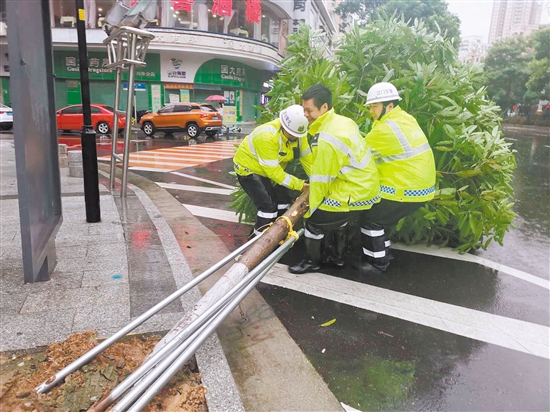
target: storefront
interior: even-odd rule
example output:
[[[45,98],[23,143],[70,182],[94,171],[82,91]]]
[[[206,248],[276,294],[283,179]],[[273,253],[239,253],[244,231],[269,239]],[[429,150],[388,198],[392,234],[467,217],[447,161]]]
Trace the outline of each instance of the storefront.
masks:
[[[164,94],[163,104],[185,101],[196,102],[200,103],[205,102],[207,97],[213,94],[225,96],[227,100],[224,109],[224,116],[235,121],[254,121],[257,113],[254,107],[259,105],[263,72],[243,63],[221,59],[215,59],[207,60],[198,58],[190,59],[183,53],[171,52],[161,52],[161,78],[163,82]]]
[[[69,105],[81,103],[81,95],[78,50],[59,50],[54,52],[54,71],[56,78],[56,109]],[[116,70],[104,68],[108,63],[107,53],[90,51],[88,57],[91,102],[113,106],[114,101]],[[162,89],[160,81],[160,58],[158,54],[148,53],[145,60],[148,66],[141,68],[136,68],[135,83],[135,98],[137,110],[151,109],[153,105],[153,93],[157,90],[162,94]],[[119,108],[125,110],[127,98],[127,73],[123,72],[123,87],[121,91],[121,102]]]

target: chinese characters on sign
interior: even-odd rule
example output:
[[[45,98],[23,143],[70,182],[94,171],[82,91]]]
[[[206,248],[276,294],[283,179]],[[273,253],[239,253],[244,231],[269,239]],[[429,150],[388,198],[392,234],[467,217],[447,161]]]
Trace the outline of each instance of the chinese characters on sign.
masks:
[[[174,11],[183,11],[192,12],[194,1],[192,0],[171,0],[173,4],[173,7]]]
[[[306,6],[306,0],[294,0],[294,11],[299,10],[303,12],[305,12]]]
[[[236,68],[232,66],[225,65],[221,65],[220,69],[221,77],[222,79],[227,80],[233,80],[241,82],[244,82],[246,73],[245,72],[245,68],[238,67]]]
[[[232,0],[213,0],[212,13],[213,15],[224,16],[231,16],[232,6]]]
[[[297,32],[299,28],[300,23],[305,23],[305,19],[293,19],[293,32]]]
[[[90,58],[89,63],[89,72],[96,73],[111,73],[113,70],[110,68],[105,68],[109,63],[108,58],[103,58],[102,61],[98,58]],[[66,70],[69,72],[74,72],[79,71],[79,63],[77,57],[66,57],[65,62]]]
[[[246,3],[246,11],[245,13],[247,22],[256,23],[261,23],[261,5],[260,0],[247,0]]]

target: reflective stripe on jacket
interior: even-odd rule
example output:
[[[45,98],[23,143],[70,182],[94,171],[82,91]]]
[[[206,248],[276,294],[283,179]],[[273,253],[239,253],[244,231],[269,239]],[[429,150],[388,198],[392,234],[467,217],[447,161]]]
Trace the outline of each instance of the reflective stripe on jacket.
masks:
[[[349,118],[336,114],[332,108],[313,122],[309,130],[315,137],[312,147],[316,146],[310,178],[310,193],[309,197],[310,209],[304,217],[308,217],[318,208],[325,211],[342,212],[353,210],[363,210],[371,208],[373,204],[380,201],[378,173],[374,159],[355,122]]]
[[[381,196],[385,199],[402,202],[424,202],[430,200],[434,197],[436,174],[435,163],[433,153],[425,135],[415,119],[399,107],[395,107],[381,119],[374,122],[372,129],[366,136],[366,141],[375,156],[380,178]]]
[[[242,141],[234,157],[235,172],[243,176],[255,174],[268,178],[278,184],[293,190],[299,190],[303,188],[304,181],[285,172],[284,169],[289,162],[294,159],[294,148],[300,148],[300,161],[306,173],[310,174],[312,159],[311,151],[305,135],[294,142],[289,141],[281,131],[280,120],[276,119],[258,127]]]

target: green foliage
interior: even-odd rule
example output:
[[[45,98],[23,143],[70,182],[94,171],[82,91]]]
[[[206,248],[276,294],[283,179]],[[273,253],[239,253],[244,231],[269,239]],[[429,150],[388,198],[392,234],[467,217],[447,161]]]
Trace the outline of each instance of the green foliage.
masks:
[[[511,105],[523,102],[523,97],[527,90],[526,84],[529,78],[527,66],[532,57],[530,54],[526,53],[527,45],[527,40],[522,37],[509,38],[497,43],[490,49],[484,62],[484,68],[487,78],[487,88],[489,97],[499,105],[504,111]]]
[[[436,33],[440,32],[449,38],[454,39],[455,47],[458,49],[460,38],[460,21],[458,17],[448,11],[447,4],[444,0],[409,0],[405,1],[399,0],[390,0],[388,3],[376,9],[373,14],[373,19],[377,19],[381,16],[390,16],[394,15],[398,17],[403,16],[404,20],[410,24],[414,24],[415,19],[421,19],[430,31]]]
[[[313,83],[321,82],[333,91],[335,111],[356,120],[362,132],[367,133],[371,123],[364,105],[367,90],[378,81],[392,81],[403,96],[402,107],[416,118],[423,129],[434,151],[437,170],[437,187],[435,199],[412,215],[401,220],[393,233],[393,238],[410,243],[422,242],[453,246],[464,252],[473,248],[486,247],[493,239],[502,244],[503,238],[515,215],[512,211],[513,190],[510,184],[516,164],[514,155],[501,136],[499,110],[487,97],[483,74],[479,66],[461,65],[458,61],[452,40],[439,33],[430,32],[421,21],[408,26],[402,19],[378,19],[366,27],[353,26],[346,36],[335,55],[329,58],[323,57],[322,51],[311,47],[317,33],[304,27],[288,39],[294,47],[293,55],[285,60],[271,93],[273,97],[267,105],[267,112],[277,113],[290,102],[298,102],[300,94]],[[319,61],[306,63],[309,49],[318,55]],[[323,77],[319,68],[324,68]]]
[[[510,105],[518,103],[537,103],[539,99],[550,99],[550,27],[533,33],[531,37],[527,38],[520,37],[506,39],[495,44],[489,51],[484,63],[487,78],[488,94],[503,110],[507,109]]]
[[[344,0],[336,7],[336,13],[340,15],[341,19],[340,29],[344,29],[354,22],[358,24],[366,24],[369,18],[375,9],[383,5],[389,1],[387,0]]]

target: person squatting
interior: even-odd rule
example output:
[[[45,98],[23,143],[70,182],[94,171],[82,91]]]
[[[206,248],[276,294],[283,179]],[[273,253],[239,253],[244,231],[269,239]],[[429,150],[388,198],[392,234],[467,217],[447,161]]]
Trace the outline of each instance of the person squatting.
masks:
[[[300,261],[288,267],[290,272],[300,274],[317,271],[326,262],[342,268],[345,264],[346,234],[352,216],[360,223],[360,248],[355,249],[351,243],[351,264],[366,274],[386,272],[392,259],[389,250],[391,244],[386,232],[389,228],[434,197],[436,172],[433,153],[425,135],[415,119],[399,107],[400,96],[395,86],[387,81],[373,85],[368,91],[366,104],[373,121],[371,131],[363,138],[356,123],[350,118],[337,114],[332,107],[332,93],[325,85],[315,83],[302,94],[302,105],[293,105],[281,111],[279,118],[258,127],[241,143],[234,158],[235,169],[239,182],[258,210],[254,230],[256,234],[288,209],[290,202],[288,190],[304,190],[308,183],[283,171],[293,158],[298,158],[309,178],[309,210],[305,215],[305,238],[306,253]],[[323,251],[324,243],[331,243],[331,254]]]

